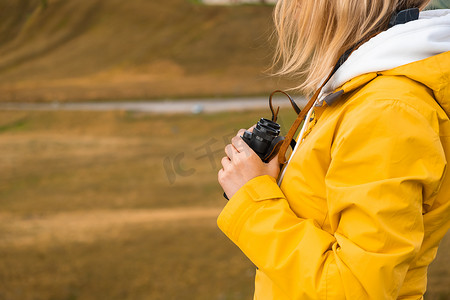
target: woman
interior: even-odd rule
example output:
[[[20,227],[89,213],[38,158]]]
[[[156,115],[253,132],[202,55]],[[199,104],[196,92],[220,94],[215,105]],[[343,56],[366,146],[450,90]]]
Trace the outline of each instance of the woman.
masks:
[[[421,299],[426,289],[427,268],[435,256],[439,242],[448,230],[450,222],[450,176],[446,176],[447,161],[450,157],[450,10],[425,11],[414,16],[428,4],[428,0],[279,0],[275,10],[275,20],[278,36],[278,60],[281,64],[280,74],[304,75],[306,79],[298,88],[307,93],[314,91],[335,66],[335,73],[325,84],[307,117],[306,122],[297,139],[297,146],[281,173],[278,156],[265,165],[240,137],[241,130],[226,148],[218,176],[219,182],[230,199],[218,219],[219,228],[256,264],[255,299]]]

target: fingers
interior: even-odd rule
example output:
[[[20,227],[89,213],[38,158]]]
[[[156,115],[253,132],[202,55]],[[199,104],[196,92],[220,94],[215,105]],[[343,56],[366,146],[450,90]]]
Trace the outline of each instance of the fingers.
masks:
[[[238,152],[243,152],[247,150],[248,147],[250,149],[246,142],[240,136],[236,135],[238,136],[233,137],[231,141],[232,145],[236,148]]]
[[[231,164],[231,160],[226,156],[222,158],[221,162],[223,169],[223,170],[227,170],[229,168]]]
[[[242,148],[242,144],[246,144],[245,143],[241,137],[241,136],[238,135],[236,136],[231,139],[231,144],[239,151],[237,152],[242,152],[242,149],[239,148]]]
[[[218,175],[218,180],[220,185],[223,185],[224,181],[224,172],[225,172],[223,168],[219,170]]]
[[[244,133],[247,130],[243,129],[239,129],[238,134],[231,139],[231,144],[227,145],[225,148],[225,152],[228,158],[231,160],[236,157],[239,153],[244,153],[247,157],[253,155],[251,154],[255,154],[254,152],[241,137]],[[253,130],[253,128],[257,125],[253,125],[249,130]]]
[[[239,152],[232,144],[228,144],[225,148],[225,152],[228,158],[230,159],[234,158],[232,157],[239,153]]]
[[[244,154],[245,154],[246,157],[250,157],[251,156],[256,155],[256,153],[250,147],[240,136],[237,136],[232,139],[232,145],[236,148],[239,153]]]

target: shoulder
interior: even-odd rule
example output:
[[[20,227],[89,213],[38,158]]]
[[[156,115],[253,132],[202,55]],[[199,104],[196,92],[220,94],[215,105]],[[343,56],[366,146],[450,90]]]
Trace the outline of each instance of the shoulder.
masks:
[[[417,123],[418,118],[422,126],[427,125],[431,127],[435,133],[438,133],[442,119],[448,119],[433,96],[433,92],[424,85],[409,78],[404,76],[393,76],[379,75],[366,84],[347,94],[342,98],[336,109],[339,113],[342,121],[350,119],[353,124],[358,120],[370,126],[370,122],[381,123],[387,123],[387,125],[392,126],[399,122],[404,122],[405,118],[412,123]]]

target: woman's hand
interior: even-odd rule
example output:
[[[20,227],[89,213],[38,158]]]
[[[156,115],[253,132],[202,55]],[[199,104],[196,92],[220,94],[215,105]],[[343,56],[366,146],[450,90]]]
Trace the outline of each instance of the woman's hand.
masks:
[[[225,147],[226,156],[222,158],[221,162],[223,167],[218,173],[218,180],[229,200],[243,185],[253,178],[264,175],[269,175],[275,178],[277,178],[280,171],[280,167],[278,161],[278,155],[273,158],[269,163],[264,163],[260,158],[245,142],[241,137],[245,130],[241,129],[236,136],[232,138],[231,143]],[[248,130],[252,131],[253,127]]]

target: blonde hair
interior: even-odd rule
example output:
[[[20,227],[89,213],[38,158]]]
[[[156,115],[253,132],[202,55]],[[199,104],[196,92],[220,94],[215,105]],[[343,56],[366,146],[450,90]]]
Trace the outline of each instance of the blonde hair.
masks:
[[[277,48],[275,54],[274,65],[280,68],[274,75],[289,75],[295,78],[302,78],[303,83],[294,88],[308,94],[313,92],[329,73],[340,56],[357,43],[377,33],[387,29],[391,15],[396,11],[414,7],[423,9],[431,0],[278,0],[274,13],[274,20],[277,37]]]

